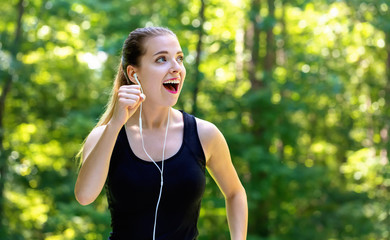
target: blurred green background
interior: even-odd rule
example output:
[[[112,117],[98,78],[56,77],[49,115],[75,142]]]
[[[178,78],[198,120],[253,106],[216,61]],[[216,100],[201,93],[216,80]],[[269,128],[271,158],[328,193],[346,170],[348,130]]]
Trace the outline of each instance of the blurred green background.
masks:
[[[248,240],[314,240],[390,239],[390,139],[390,1],[325,0],[103,0],[0,0],[0,239],[37,239],[54,240],[77,239],[107,239],[110,229],[110,217],[104,192],[92,205],[82,206],[76,202],[73,192],[77,171],[76,154],[83,140],[95,125],[106,103],[120,58],[122,44],[130,31],[138,27],[151,26],[167,26],[177,33],[184,51],[187,79],[177,107],[216,124],[224,134],[229,144],[233,161],[247,192],[249,207]],[[199,222],[200,240],[216,240],[229,239],[223,196],[209,176]]]

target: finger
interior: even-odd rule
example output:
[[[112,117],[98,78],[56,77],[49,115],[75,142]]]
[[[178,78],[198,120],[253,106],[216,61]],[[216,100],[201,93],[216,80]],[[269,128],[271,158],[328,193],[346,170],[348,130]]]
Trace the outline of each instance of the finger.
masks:
[[[140,89],[140,86],[138,85],[122,85],[119,89],[119,90],[124,89],[122,90],[127,89]]]
[[[118,94],[125,93],[139,95],[141,94],[141,91],[138,89],[134,89],[130,88],[132,89],[128,89],[122,88],[124,89],[120,89],[118,92]]]
[[[141,98],[140,94],[129,93],[121,92],[122,93],[118,93],[118,98],[133,99],[139,101],[137,100]]]
[[[123,98],[119,99],[120,106],[121,105],[123,105],[125,107],[134,107],[139,101],[140,100],[132,99],[128,99]]]
[[[138,108],[145,99],[147,97],[143,94],[141,94],[137,102],[136,103],[136,104],[132,107],[136,109],[137,108]]]

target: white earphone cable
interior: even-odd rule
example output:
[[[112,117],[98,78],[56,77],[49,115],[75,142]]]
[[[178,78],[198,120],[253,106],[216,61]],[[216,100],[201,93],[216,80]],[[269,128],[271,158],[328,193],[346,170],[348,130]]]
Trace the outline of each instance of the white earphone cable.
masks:
[[[142,131],[142,116],[141,118],[142,112],[142,104],[141,102],[140,108],[139,119],[140,131],[142,146],[145,153],[152,162],[153,162],[160,172],[161,176],[160,188],[158,200],[156,205],[154,222],[153,235],[153,240],[155,240],[155,235],[157,223],[157,220],[158,210],[161,198],[163,186],[163,177],[164,165],[165,155],[166,141],[168,132],[170,117],[170,110],[169,108],[167,122],[165,133],[163,148],[162,159],[162,164],[161,169],[158,165],[147,152],[145,148],[143,136]]]
[[[165,153],[166,143],[169,125],[170,119],[170,114],[171,110],[169,107],[168,114],[166,127],[164,141],[163,145],[162,160],[161,169],[158,165],[146,151],[143,136],[142,129],[142,103],[140,104],[139,119],[139,128],[141,139],[143,150],[144,152],[148,157],[154,164],[158,169],[160,172],[160,177],[161,175],[160,182],[160,188],[158,200],[156,205],[154,222],[153,233],[153,240],[155,240],[155,235],[157,223],[157,220],[158,210],[161,198],[163,186],[163,175],[164,167]],[[136,80],[140,87],[142,93],[143,95],[143,90],[141,85],[138,79],[136,74],[134,74],[134,76]],[[126,77],[127,79],[127,75],[126,73]]]

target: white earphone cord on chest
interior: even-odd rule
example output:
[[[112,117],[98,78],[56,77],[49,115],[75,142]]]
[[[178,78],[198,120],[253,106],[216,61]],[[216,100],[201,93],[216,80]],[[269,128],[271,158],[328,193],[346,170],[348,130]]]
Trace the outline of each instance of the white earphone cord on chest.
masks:
[[[143,137],[142,128],[142,103],[140,104],[139,119],[139,128],[141,139],[143,150],[144,152],[148,157],[154,164],[158,169],[160,172],[161,180],[160,184],[160,188],[158,200],[156,205],[154,222],[153,233],[153,240],[155,240],[155,236],[157,221],[158,210],[161,198],[163,185],[163,175],[164,167],[165,153],[166,143],[169,125],[170,119],[170,111],[171,109],[169,107],[166,127],[162,154],[162,160],[161,169],[158,165],[146,151]],[[141,85],[136,74],[134,74],[135,79],[139,85],[141,89],[142,94],[143,90]],[[127,73],[126,75],[125,73],[126,77],[127,79]]]

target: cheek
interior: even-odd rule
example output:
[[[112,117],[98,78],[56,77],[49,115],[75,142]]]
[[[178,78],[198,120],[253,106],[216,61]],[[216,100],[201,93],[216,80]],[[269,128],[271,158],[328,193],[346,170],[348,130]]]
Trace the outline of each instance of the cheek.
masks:
[[[183,82],[185,79],[186,73],[186,69],[183,65],[181,73],[182,77]]]

